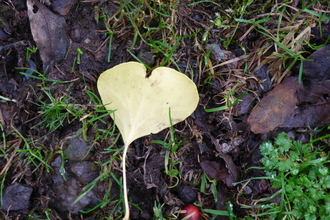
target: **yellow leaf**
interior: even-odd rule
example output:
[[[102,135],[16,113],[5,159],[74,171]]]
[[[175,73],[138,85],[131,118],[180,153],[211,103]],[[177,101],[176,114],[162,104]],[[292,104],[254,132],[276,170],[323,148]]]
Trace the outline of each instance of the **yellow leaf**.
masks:
[[[116,66],[102,73],[97,82],[98,89],[103,103],[108,110],[117,110],[111,115],[120,131],[125,143],[130,143],[136,139],[143,136],[158,132],[170,126],[169,113],[169,107],[171,111],[172,123],[175,124],[182,121],[186,118],[196,109],[199,99],[196,85],[185,75],[173,69],[165,67],[159,67],[154,70],[149,77],[146,77],[146,68],[142,64],[135,62],[128,62]]]
[[[114,120],[121,134],[125,144],[122,161],[123,177],[123,189],[125,208],[126,212],[123,220],[129,220],[129,207],[127,195],[126,172],[125,160],[128,148],[131,142],[138,138],[152,133],[156,133],[170,126],[169,110],[171,113],[171,120],[173,125],[185,119],[196,109],[199,99],[198,92],[195,84],[185,75],[173,69],[165,67],[156,68],[149,77],[146,77],[146,68],[142,64],[135,62],[128,62],[116,66],[106,71],[100,75],[97,84],[102,101],[108,110],[116,110],[111,116]]]

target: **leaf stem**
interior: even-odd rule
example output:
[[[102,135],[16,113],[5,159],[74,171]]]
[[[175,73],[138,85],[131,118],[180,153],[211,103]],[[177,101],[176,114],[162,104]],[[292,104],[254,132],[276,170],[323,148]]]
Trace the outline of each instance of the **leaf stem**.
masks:
[[[123,219],[124,220],[128,220],[129,218],[130,213],[129,208],[128,197],[127,188],[126,171],[126,157],[128,148],[131,142],[127,142],[124,147],[122,163],[123,169],[122,167],[123,175],[123,183],[124,201],[125,211],[125,215]]]

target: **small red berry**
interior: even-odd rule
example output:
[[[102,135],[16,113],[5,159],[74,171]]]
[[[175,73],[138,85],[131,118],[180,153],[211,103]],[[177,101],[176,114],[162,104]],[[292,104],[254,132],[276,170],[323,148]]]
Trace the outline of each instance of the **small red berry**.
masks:
[[[200,220],[200,213],[198,209],[194,206],[193,205],[189,205],[185,207],[181,210],[187,211],[185,213],[181,213],[180,218],[182,219],[188,216],[191,216],[186,220]]]

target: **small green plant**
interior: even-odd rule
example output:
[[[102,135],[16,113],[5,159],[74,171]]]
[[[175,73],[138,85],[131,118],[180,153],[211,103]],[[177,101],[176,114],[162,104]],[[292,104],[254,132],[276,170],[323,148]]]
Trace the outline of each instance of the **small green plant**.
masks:
[[[38,168],[43,166],[40,165],[44,165],[43,170],[44,168],[46,172],[50,172],[52,169],[50,165],[49,166],[52,155],[52,153],[46,151],[46,150],[39,147],[37,142],[26,138],[16,129],[13,130],[17,133],[17,137],[21,139],[23,143],[22,142],[22,147],[16,150],[16,152],[20,153],[21,157],[24,158],[24,166],[27,170],[28,169],[30,164],[31,165]]]
[[[170,111],[169,110],[170,129],[170,142],[162,141],[155,140],[151,141],[154,143],[161,144],[164,148],[168,149],[167,150],[165,154],[165,163],[164,161],[165,167],[165,173],[170,176],[172,182],[172,178],[176,179],[176,183],[172,186],[168,187],[170,188],[174,188],[179,182],[178,174],[179,175],[180,174],[179,170],[175,167],[175,162],[180,162],[175,159],[176,155],[175,155],[177,150],[179,147],[182,141],[176,142],[175,135],[175,131],[173,127],[171,115]]]
[[[247,90],[236,98],[234,95],[235,93],[235,91],[238,85],[238,82],[231,90],[227,91],[224,92],[224,99],[225,105],[223,106],[218,107],[209,109],[205,109],[206,112],[211,112],[222,111],[230,108],[237,104],[241,99],[241,98],[245,96],[248,92]]]
[[[330,197],[329,193],[330,185],[330,181],[329,170],[327,166],[329,162],[327,154],[313,147],[312,143],[304,144],[300,141],[292,141],[287,134],[283,132],[277,136],[274,142],[268,141],[261,145],[260,150],[263,157],[262,160],[266,174],[273,188],[279,189],[281,200],[278,211],[272,213],[271,218],[277,217],[292,219],[327,219],[330,214]]]
[[[236,220],[237,218],[235,214],[234,213],[233,208],[233,204],[230,202],[228,202],[226,208],[227,206],[227,211],[221,210],[204,209],[203,210],[202,208],[203,212],[208,213],[213,215],[213,218],[211,219],[215,219],[215,217],[220,216],[226,216],[231,220]]]
[[[162,212],[162,208],[164,204],[162,205],[156,203],[156,201],[154,201],[154,205],[153,210],[154,214],[153,219],[156,220],[166,220],[165,216],[164,218]]]
[[[215,179],[211,179],[205,174],[207,173],[203,173],[201,177],[200,187],[200,191],[201,193],[205,193],[206,192],[206,188],[207,186],[209,187],[211,192],[212,192],[213,196],[216,206],[218,205],[218,197],[217,182],[219,182]]]
[[[69,81],[56,80],[48,78],[46,78],[46,76],[47,70],[46,70],[42,73],[30,68],[21,67],[17,67],[16,69],[23,70],[30,70],[34,72],[36,74],[32,75],[31,74],[24,72],[20,72],[20,74],[21,74],[28,77],[35,79],[41,80],[43,85],[45,82],[60,83],[68,83]]]
[[[34,127],[42,125],[44,126],[51,132],[64,125],[66,119],[70,123],[75,120],[83,117],[82,105],[73,103],[71,95],[64,95],[59,97],[55,97],[52,93],[48,87],[43,87],[42,89],[44,93],[38,96],[36,92],[35,94],[38,98],[38,103],[34,103],[40,108],[40,113],[42,120],[37,124]],[[70,119],[69,116],[74,116]]]
[[[33,53],[36,53],[37,49],[37,47],[33,46],[31,47],[33,48],[27,47],[26,52],[26,61],[27,63],[30,59],[30,55]]]
[[[85,54],[84,53],[81,49],[82,48],[77,48],[77,64],[81,64],[81,55]]]
[[[36,74],[34,75],[28,74],[24,72],[19,72],[23,75],[28,76],[35,79],[41,80],[41,84],[38,84],[42,93],[38,93],[33,86],[31,88],[37,98],[38,103],[34,103],[39,107],[39,116],[37,116],[42,118],[40,122],[32,127],[42,126],[47,128],[49,132],[53,132],[58,128],[64,125],[66,119],[68,123],[78,119],[83,122],[82,130],[86,141],[86,132],[87,126],[92,124],[95,121],[100,119],[104,123],[101,118],[109,113],[109,112],[101,109],[101,102],[96,95],[89,91],[85,90],[86,94],[90,97],[90,99],[93,104],[86,105],[78,104],[77,103],[70,94],[66,94],[55,96],[51,91],[54,85],[60,83],[68,83],[68,81],[54,80],[45,77],[46,73],[41,73],[35,70],[32,71]],[[91,107],[89,106],[95,107],[97,113],[105,113],[100,116],[96,116],[92,114],[87,114],[87,107]],[[48,82],[52,83],[48,86],[46,85],[47,81]],[[28,68],[17,68],[22,69],[33,70]],[[67,91],[69,91],[71,87],[67,87]],[[80,54],[79,49],[77,54]]]

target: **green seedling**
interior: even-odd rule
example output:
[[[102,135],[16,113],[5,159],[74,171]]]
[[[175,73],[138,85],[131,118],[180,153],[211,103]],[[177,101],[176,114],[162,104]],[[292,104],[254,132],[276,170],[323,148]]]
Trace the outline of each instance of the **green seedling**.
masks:
[[[81,62],[81,55],[85,54],[84,53],[81,49],[82,48],[77,48],[77,64],[80,64]]]
[[[112,43],[114,33],[111,29],[108,21],[108,16],[105,14],[104,14],[99,18],[103,18],[104,23],[107,30],[108,31],[104,34],[108,35],[108,52],[107,61],[109,64],[111,59]]]
[[[166,220],[165,216],[164,218],[162,212],[162,208],[164,204],[162,205],[156,203],[156,201],[154,201],[154,205],[153,209],[154,215],[153,220]]]
[[[33,164],[36,167],[40,167],[40,164],[44,165],[46,169],[46,172],[50,172],[52,169],[49,164],[49,162],[52,158],[52,154],[50,154],[43,150],[38,147],[32,146],[32,145],[36,144],[36,143],[24,137],[23,136],[17,129],[13,130],[17,133],[18,137],[22,139],[23,143],[23,147],[19,149],[15,150],[19,153],[21,153],[21,155],[25,157],[24,162],[25,160],[25,166],[27,169],[29,164]],[[41,163],[39,164],[37,162],[37,161]],[[44,156],[47,155],[46,157]]]
[[[40,126],[42,125],[46,127],[51,132],[64,125],[65,121],[69,123],[82,117],[84,112],[79,110],[82,109],[82,105],[78,104],[70,103],[72,98],[71,96],[67,95],[60,97],[54,97],[51,92],[50,88],[44,87],[43,90],[44,94],[42,95],[38,96],[35,92],[35,94],[38,98],[39,102],[35,103],[40,109],[40,115],[42,119],[39,123],[33,126],[34,127]],[[44,96],[47,97],[47,101],[44,101]],[[72,116],[71,120],[68,116]]]
[[[178,162],[172,157],[175,157],[175,154],[177,150],[181,143],[181,141],[177,143],[176,144],[175,136],[175,132],[173,126],[170,108],[169,110],[170,130],[170,139],[171,139],[169,143],[166,143],[166,141],[163,141],[153,140],[152,143],[162,144],[161,145],[168,150],[166,151],[165,156],[165,163],[164,161],[165,169],[165,173],[170,176],[171,180],[169,181],[172,182],[172,178],[176,179],[176,183],[174,185],[169,187],[169,188],[173,188],[178,185],[180,179],[176,176],[178,176],[180,172],[179,171],[175,166],[175,162]]]
[[[168,149],[165,153],[164,163],[165,169],[164,173],[165,172],[171,178],[170,182],[172,182],[172,178],[176,179],[176,183],[172,186],[168,187],[170,188],[174,188],[179,183],[179,179],[178,176],[180,172],[179,171],[176,167],[175,164],[176,160],[172,158],[175,154],[176,153],[170,152],[173,150],[172,146],[175,142],[170,141],[172,142],[167,143],[163,141],[161,141],[153,140],[152,143],[156,143],[161,145],[165,148]],[[179,146],[177,143],[174,147]]]
[[[221,17],[220,13],[216,12],[215,14],[216,18],[213,22],[213,20],[210,21],[212,22],[219,28],[223,27],[224,28],[228,28],[231,26],[229,25],[224,25],[222,21],[223,19]]]
[[[30,59],[31,52],[32,53],[36,53],[37,49],[37,47],[33,46],[31,47],[33,48],[27,47],[26,50],[26,61],[27,63]]]
[[[322,20],[326,20],[330,21],[330,17],[325,15],[326,14],[321,14],[315,11],[313,11],[307,8],[305,8],[301,11],[306,12],[316,17],[317,17]]]
[[[200,187],[200,191],[201,193],[205,193],[206,187],[208,183],[208,179],[209,179],[207,175],[205,174],[207,173],[203,173],[201,179]]]
[[[25,70],[31,70],[37,74],[35,75],[28,74],[24,72],[21,72],[19,73],[25,76],[27,76],[31,78],[37,79],[42,81],[42,83],[48,82],[57,83],[67,83],[71,81],[66,81],[50,79],[45,76],[47,72],[47,70],[44,71],[44,73],[41,73],[33,69],[22,67],[16,67],[16,69]]]
[[[60,151],[59,149],[56,153],[60,154],[61,158],[61,165],[60,170],[59,170],[62,177],[64,181],[67,181],[66,174],[65,166],[65,162],[68,158],[68,156],[65,156],[63,151],[62,144],[60,147]],[[69,152],[68,155],[70,154]]]
[[[100,15],[100,14],[102,10],[99,6],[94,6],[92,9],[92,10],[94,13],[94,19],[97,25],[98,23],[99,25],[99,19],[104,17],[106,16]]]
[[[0,151],[0,156],[7,162],[6,166],[3,166],[0,171],[0,206],[2,206],[2,199],[3,191],[5,184],[8,172],[11,167],[15,162],[18,157],[21,161],[20,165],[24,171],[15,177],[19,182],[23,177],[25,172],[30,168],[32,172],[39,171],[44,171],[48,172],[53,169],[49,165],[52,155],[53,154],[46,151],[48,150],[37,145],[37,143],[26,138],[22,136],[22,135],[18,130],[14,128],[12,132],[5,134],[5,133],[1,125],[0,125],[2,132],[2,139]],[[7,138],[14,135],[16,142],[9,144],[7,142]]]
[[[232,107],[238,103],[241,99],[243,97],[249,92],[247,91],[246,91],[240,95],[236,98],[234,97],[235,91],[238,85],[238,82],[231,91],[224,92],[228,94],[225,95],[225,105],[223,106],[209,109],[205,109],[206,112],[213,112],[226,110]],[[233,100],[235,101],[230,101]]]
[[[173,125],[183,120],[191,114],[197,106],[199,98],[196,86],[187,76],[170,68],[162,67],[156,68],[149,77],[146,77],[146,69],[143,64],[132,62],[128,62],[116,66],[102,73],[97,82],[98,89],[103,103],[108,110],[114,110],[114,113],[110,115],[113,119],[121,134],[125,144],[122,161],[123,171],[123,189],[125,205],[125,220],[129,220],[129,207],[126,183],[126,155],[130,144],[138,138],[152,133],[156,133],[166,128],[171,126],[168,117],[168,111],[170,108],[171,112]]]
[[[50,132],[54,131],[59,127],[63,125],[64,121],[71,117],[71,119],[67,122],[71,123],[74,119],[75,120],[79,119],[82,123],[81,131],[85,140],[88,141],[87,134],[87,129],[91,127],[95,128],[95,137],[94,142],[98,142],[99,138],[103,137],[98,131],[97,126],[94,122],[99,121],[105,124],[107,123],[101,119],[106,116],[112,112],[104,109],[101,101],[98,96],[90,91],[84,90],[91,100],[91,104],[85,105],[78,104],[74,101],[70,95],[65,95],[61,97],[54,97],[51,92],[51,88],[46,86],[46,82],[57,83],[69,83],[70,81],[55,80],[46,78],[45,73],[41,73],[34,70],[37,75],[28,75],[30,77],[35,79],[42,80],[40,85],[42,88],[43,94],[39,95],[35,92],[39,102],[34,104],[39,105],[41,113],[40,116],[44,119],[33,127],[43,126],[48,128]],[[93,113],[88,113],[88,107],[89,107],[95,110]],[[23,75],[27,74],[23,72],[19,72]],[[29,69],[27,68],[17,68],[20,69]],[[17,101],[15,100],[7,100],[10,101]],[[31,89],[34,91],[34,88]],[[45,101],[45,97],[47,98]],[[114,132],[114,125],[113,130]]]
[[[171,61],[179,70],[179,67],[176,62],[172,56],[177,49],[178,45],[182,38],[182,36],[176,36],[178,35],[176,31],[173,27],[173,24],[170,19],[173,12],[173,9],[177,6],[169,4],[161,3],[154,4],[159,7],[151,7],[150,4],[141,2],[141,4],[144,4],[149,11],[150,15],[150,21],[145,21],[147,20],[141,18],[145,17],[145,12],[141,8],[130,1],[124,0],[124,7],[125,15],[129,20],[134,30],[134,36],[133,40],[132,45],[128,51],[137,61],[142,62],[131,51],[137,43],[137,40],[140,39],[147,45],[148,45],[153,53],[161,53],[164,57],[164,58],[159,66],[163,66],[167,65]],[[150,27],[150,24],[151,18],[159,23],[158,24],[157,27]],[[142,27],[145,29],[142,30],[138,27]],[[172,36],[169,38],[168,36]],[[149,67],[146,68],[150,69]]]
[[[69,83],[69,81],[53,80],[45,77],[45,73],[41,73],[35,70],[36,75],[28,75],[29,77],[41,80],[40,86],[43,93],[39,94],[34,90],[36,89],[31,87],[38,100],[36,104],[40,109],[40,113],[38,117],[42,117],[41,121],[32,127],[42,126],[48,128],[49,132],[53,132],[58,128],[64,125],[65,121],[72,124],[72,121],[79,119],[82,123],[82,132],[85,140],[87,140],[87,128],[91,126],[94,127],[96,126],[94,122],[99,121],[105,124],[107,123],[101,119],[112,112],[102,109],[101,100],[93,93],[89,91],[85,90],[86,93],[90,98],[92,104],[87,105],[77,104],[75,100],[68,94],[62,96],[54,97],[51,91],[51,87],[46,86],[46,82],[54,83],[51,86],[56,83]],[[88,110],[87,107],[95,108],[95,114],[87,113]],[[22,75],[26,75],[27,73],[21,72]],[[28,69],[26,68],[18,68],[21,69]],[[95,133],[98,135],[98,132]]]
[[[52,209],[48,209],[44,211],[44,213],[46,216],[47,220],[51,220],[51,217]]]
[[[213,215],[213,217],[212,219],[218,218],[216,217],[220,216],[225,216],[229,217],[230,220],[234,220],[238,219],[234,213],[233,208],[233,204],[230,202],[228,202],[227,205],[227,211],[220,210],[206,209],[202,209],[203,212],[208,213]]]
[[[113,111],[109,111],[104,109],[102,103],[102,102],[96,94],[88,90],[85,90],[85,93],[89,96],[91,105],[87,105],[95,110],[94,111],[90,113],[82,111],[84,115],[79,119],[82,123],[82,127],[81,131],[85,140],[87,141],[88,140],[88,136],[87,132],[88,128],[93,128],[96,132],[95,131],[95,136],[93,141],[93,145],[99,141],[101,141],[115,135],[115,126],[112,126],[110,130],[105,130],[97,128],[97,124],[94,122],[98,121],[104,124],[108,124],[102,119],[106,116],[112,113],[113,113]]]
[[[217,180],[215,179],[212,180],[204,173],[203,172],[200,186],[200,192],[205,193],[206,189],[206,186],[210,184],[211,190],[214,197],[214,200],[217,205],[218,203],[218,199],[217,184]]]
[[[252,0],[246,0],[248,1],[244,1],[240,4],[239,5],[235,11],[232,9],[231,8],[227,9],[226,8],[226,12],[232,15],[233,15],[234,18],[243,18],[247,13],[247,11],[246,11],[249,5],[250,6],[254,1]],[[233,31],[230,38],[225,40],[223,43],[224,48],[227,49],[228,49],[231,43],[232,43],[240,24],[237,22]]]

